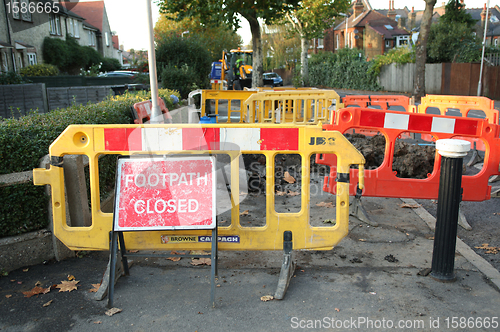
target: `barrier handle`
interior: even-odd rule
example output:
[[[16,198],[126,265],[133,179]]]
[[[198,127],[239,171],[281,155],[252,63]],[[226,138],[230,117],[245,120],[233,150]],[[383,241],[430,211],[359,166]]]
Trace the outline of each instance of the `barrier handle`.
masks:
[[[359,164],[361,165],[358,165],[359,170],[358,175],[358,187],[360,190],[364,189],[364,164]]]

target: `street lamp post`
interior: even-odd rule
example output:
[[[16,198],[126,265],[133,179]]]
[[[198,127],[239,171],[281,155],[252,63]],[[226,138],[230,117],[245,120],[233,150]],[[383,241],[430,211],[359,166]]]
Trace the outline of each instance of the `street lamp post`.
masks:
[[[491,1],[487,0],[486,15],[484,33],[483,37],[482,52],[480,74],[478,85],[477,96],[481,96],[482,81],[483,67],[484,61],[484,57],[486,41],[487,28],[488,24],[489,6],[490,2]]]

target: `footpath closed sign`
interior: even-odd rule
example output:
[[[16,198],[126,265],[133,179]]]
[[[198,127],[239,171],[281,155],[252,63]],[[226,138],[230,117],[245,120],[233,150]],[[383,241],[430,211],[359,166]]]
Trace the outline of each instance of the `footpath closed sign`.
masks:
[[[115,205],[114,212],[114,231],[120,231],[192,229],[214,229],[216,224],[216,200],[215,157],[205,156],[167,157],[142,157],[122,158],[118,159],[117,172]]]

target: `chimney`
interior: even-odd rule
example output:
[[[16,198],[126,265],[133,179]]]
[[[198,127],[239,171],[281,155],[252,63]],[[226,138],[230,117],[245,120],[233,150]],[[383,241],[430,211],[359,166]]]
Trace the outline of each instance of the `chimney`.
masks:
[[[393,20],[397,19],[396,18],[396,13],[394,7],[394,0],[389,0],[389,11],[387,13],[387,17]]]
[[[362,1],[363,0],[357,0],[354,6],[354,8],[353,15],[355,19],[357,17],[364,12],[364,5]]]
[[[416,16],[415,10],[414,12],[414,7],[412,7],[411,14],[410,12],[408,26],[411,31],[415,26]]]

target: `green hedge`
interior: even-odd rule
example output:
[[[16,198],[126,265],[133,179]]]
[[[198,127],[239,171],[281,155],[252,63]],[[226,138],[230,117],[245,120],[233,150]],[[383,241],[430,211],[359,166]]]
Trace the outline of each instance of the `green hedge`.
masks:
[[[360,50],[354,49],[346,49],[344,48],[335,53],[327,52],[321,52],[317,54],[313,54],[309,60],[309,82],[311,86],[321,86],[334,88],[366,90],[376,91],[381,89],[377,82],[377,77],[374,73],[369,72],[370,64],[364,56],[360,56]]]
[[[76,106],[65,109],[56,110],[46,114],[34,114],[15,119],[7,119],[0,122],[0,174],[6,174],[31,170],[38,167],[41,158],[48,153],[50,145],[69,124],[127,124],[132,123],[130,111],[130,106],[137,102],[150,99],[150,92],[141,91],[136,93],[112,97],[100,103],[81,106]],[[43,193],[43,187],[36,187],[31,184],[0,188],[0,199],[3,203],[0,215],[0,237],[10,236],[47,227],[48,223],[47,210],[47,199]],[[160,96],[165,98],[168,109],[173,107],[170,95],[180,96],[176,91],[161,89]],[[110,175],[110,180],[114,181],[114,175]]]

